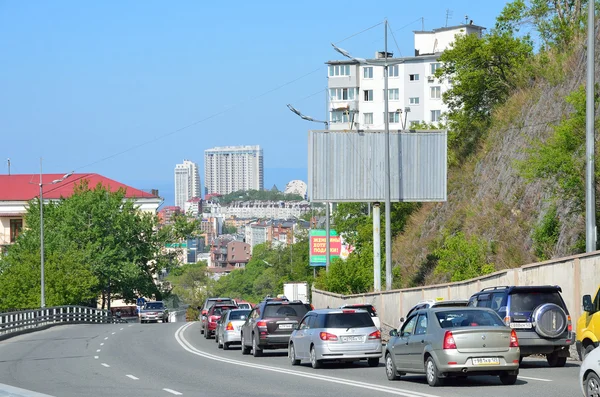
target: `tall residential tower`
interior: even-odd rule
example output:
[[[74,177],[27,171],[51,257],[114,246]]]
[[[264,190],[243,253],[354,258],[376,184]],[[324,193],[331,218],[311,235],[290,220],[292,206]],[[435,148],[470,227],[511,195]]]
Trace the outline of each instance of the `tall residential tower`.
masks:
[[[235,191],[246,190],[263,190],[264,185],[263,166],[263,150],[257,145],[255,146],[236,146],[216,147],[211,149],[205,150],[205,194],[211,194],[215,193],[224,195]]]
[[[192,161],[184,160],[183,164],[177,164],[174,171],[175,181],[175,205],[184,210],[186,201],[195,197],[201,197],[200,179],[198,165]]]

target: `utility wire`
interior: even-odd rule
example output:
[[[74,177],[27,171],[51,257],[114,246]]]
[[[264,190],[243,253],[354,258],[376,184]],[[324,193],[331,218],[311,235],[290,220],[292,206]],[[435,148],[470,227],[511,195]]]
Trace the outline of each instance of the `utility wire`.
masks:
[[[380,22],[372,26],[345,38],[335,43],[336,45],[345,41],[349,39],[365,32],[383,24],[383,22]]]
[[[397,41],[396,40],[393,30],[392,31],[391,26],[388,21],[388,28],[391,34],[397,49],[398,49],[399,56],[402,56],[402,54]]]

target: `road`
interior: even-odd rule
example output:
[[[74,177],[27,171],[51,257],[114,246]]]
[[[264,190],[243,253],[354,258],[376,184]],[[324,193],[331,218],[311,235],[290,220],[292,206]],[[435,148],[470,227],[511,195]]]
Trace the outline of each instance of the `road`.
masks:
[[[264,357],[243,356],[238,347],[228,351],[218,349],[214,339],[205,340],[199,331],[199,323],[77,325],[65,325],[11,338],[0,342],[0,396],[22,397],[63,396],[198,396],[317,396],[350,395],[359,397],[392,395],[408,397],[503,397],[507,396],[550,397],[568,397],[579,396],[577,378],[580,365],[570,360],[565,368],[549,368],[544,360],[525,358],[516,386],[502,386],[496,377],[480,377],[451,382],[448,386],[433,389],[427,385],[423,376],[407,376],[398,381],[391,382],[387,380],[382,360],[379,368],[370,368],[363,364],[348,365],[330,364],[319,370],[314,370],[307,364],[297,367],[291,367],[284,350],[267,351]]]

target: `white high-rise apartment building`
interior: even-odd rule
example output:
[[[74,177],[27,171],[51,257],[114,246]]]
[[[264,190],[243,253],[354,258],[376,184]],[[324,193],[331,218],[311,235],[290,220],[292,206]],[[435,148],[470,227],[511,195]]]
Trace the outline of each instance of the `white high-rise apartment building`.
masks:
[[[198,165],[192,161],[184,160],[183,164],[176,164],[174,172],[175,180],[175,205],[179,207],[183,210],[185,209],[185,203],[190,199],[196,197],[201,197],[200,179]]]
[[[452,82],[447,79],[441,80],[434,77],[436,69],[441,66],[438,59],[442,52],[452,44],[456,35],[473,34],[481,35],[484,28],[471,23],[452,27],[446,27],[429,31],[414,31],[415,56],[410,57],[392,58],[392,54],[388,52],[388,63],[398,63],[388,67],[388,98],[389,110],[388,114],[390,130],[408,129],[417,122],[436,123],[440,121],[440,116],[449,109],[442,101],[442,94],[451,87]],[[329,114],[330,128],[334,130],[383,130],[385,125],[384,102],[384,66],[360,65],[357,61],[349,60],[328,61]],[[378,52],[375,59],[366,60],[379,65],[383,65],[384,52]]]
[[[263,168],[263,150],[257,145],[255,146],[236,146],[216,147],[211,149],[205,150],[205,192],[208,194],[216,193],[225,195],[235,191],[246,190],[263,190],[264,185]]]

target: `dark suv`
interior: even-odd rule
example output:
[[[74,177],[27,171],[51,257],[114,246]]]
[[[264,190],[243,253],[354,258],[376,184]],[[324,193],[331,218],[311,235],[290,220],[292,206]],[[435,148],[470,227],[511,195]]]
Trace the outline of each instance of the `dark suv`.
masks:
[[[469,306],[486,307],[493,309],[504,319],[506,325],[514,329],[517,333],[522,358],[534,354],[545,354],[550,367],[563,367],[570,354],[569,348],[574,342],[575,337],[572,332],[571,318],[561,295],[562,289],[558,286],[503,286],[486,288],[475,294],[469,300]]]
[[[306,304],[300,301],[289,301],[286,299],[275,299],[269,298],[260,303],[253,309],[243,325],[241,329],[241,348],[242,354],[249,354],[251,350],[255,357],[261,356],[264,349],[287,349],[290,337],[294,329],[306,313],[312,309],[311,304]]]

